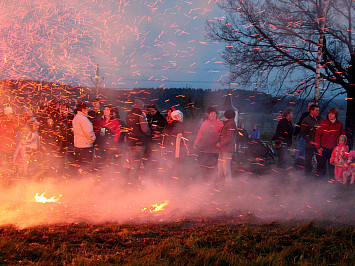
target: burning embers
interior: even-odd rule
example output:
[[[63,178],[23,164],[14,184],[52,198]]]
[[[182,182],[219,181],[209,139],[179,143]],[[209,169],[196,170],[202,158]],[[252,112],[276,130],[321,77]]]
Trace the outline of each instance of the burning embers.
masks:
[[[165,202],[159,205],[157,204],[150,205],[148,208],[143,208],[140,210],[144,213],[154,213],[159,211],[163,211],[165,206],[167,206],[169,202],[167,199]]]
[[[60,201],[58,200],[60,199],[55,197],[57,196],[52,196],[51,198],[47,198],[43,195],[45,195],[45,191],[43,194],[39,195],[39,193],[36,193],[35,197],[34,195],[35,201],[35,202],[44,203],[52,203]],[[63,195],[58,196],[60,197]]]

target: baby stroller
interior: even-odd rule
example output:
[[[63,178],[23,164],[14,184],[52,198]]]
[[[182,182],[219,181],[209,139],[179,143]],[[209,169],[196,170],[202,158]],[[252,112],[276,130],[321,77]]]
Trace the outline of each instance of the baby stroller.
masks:
[[[275,160],[276,152],[273,146],[273,145],[266,141],[259,140],[255,141],[249,142],[249,155],[253,157],[261,159],[270,163],[275,163]]]

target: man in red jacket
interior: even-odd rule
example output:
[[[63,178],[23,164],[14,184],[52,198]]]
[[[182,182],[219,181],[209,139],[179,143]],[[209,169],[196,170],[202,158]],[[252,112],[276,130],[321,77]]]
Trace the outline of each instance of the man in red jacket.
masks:
[[[317,151],[317,168],[319,177],[325,177],[327,169],[329,167],[329,175],[331,178],[334,174],[334,166],[331,166],[329,162],[333,149],[337,146],[337,140],[340,135],[345,135],[344,125],[337,119],[338,115],[338,110],[335,108],[331,108],[328,112],[327,118],[322,121],[319,126],[316,132],[315,136],[315,140]]]

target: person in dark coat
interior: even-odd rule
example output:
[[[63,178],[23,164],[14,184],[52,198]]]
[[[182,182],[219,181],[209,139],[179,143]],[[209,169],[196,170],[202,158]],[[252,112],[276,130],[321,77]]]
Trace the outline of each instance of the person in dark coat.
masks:
[[[93,109],[91,109],[88,113],[88,117],[91,123],[94,124],[97,119],[103,116],[103,111],[99,108],[101,108],[101,100],[97,98],[92,101]]]
[[[59,122],[61,141],[62,145],[61,145],[59,158],[60,164],[59,170],[63,175],[66,169],[65,166],[67,160],[68,164],[68,174],[73,172],[71,168],[74,163],[74,138],[72,122],[74,118],[74,114],[70,113],[69,106],[63,103],[61,106],[60,113]]]
[[[314,105],[311,105],[309,110],[310,114],[306,117],[303,120],[301,126],[301,137],[305,138],[306,143],[305,150],[305,157],[304,170],[305,176],[309,176],[311,175],[313,166],[312,165],[312,161],[313,157],[317,151],[316,149],[315,142],[315,134],[319,124],[322,119],[319,115],[319,108],[317,105],[313,104]]]
[[[278,167],[284,169],[289,165],[290,157],[289,147],[292,145],[293,130],[293,126],[291,121],[293,117],[293,113],[291,109],[285,109],[283,112],[282,118],[279,122],[277,126],[276,131],[274,135],[272,140],[275,142],[277,148],[278,158]]]
[[[104,115],[96,120],[93,126],[96,137],[97,150],[95,151],[96,167],[98,169],[108,168],[112,165],[112,161],[117,149],[117,145],[120,138],[121,130],[120,125],[118,119],[113,116],[112,107],[111,105],[106,105],[104,109]]]
[[[130,168],[128,184],[132,185],[141,186],[141,181],[138,174],[138,171],[142,163],[142,160],[147,143],[149,140],[149,128],[146,116],[142,111],[144,107],[144,103],[142,100],[136,99],[133,106],[132,110],[128,113],[126,117],[127,129],[127,133],[126,137],[128,149]]]
[[[295,158],[295,165],[298,166],[302,166],[304,165],[305,151],[305,146],[306,142],[304,138],[300,135],[301,130],[301,126],[303,119],[309,115],[309,109],[313,102],[309,102],[307,107],[307,111],[301,114],[301,116],[298,122],[295,126],[293,135],[294,133],[295,138],[298,138],[297,142]]]
[[[60,125],[56,124],[52,117],[48,117],[45,123],[41,129],[40,128],[39,134],[41,142],[40,146],[44,156],[43,157],[42,163],[44,171],[43,176],[56,176],[59,174],[60,160],[60,154],[61,156],[60,150],[62,146],[62,139],[60,133]]]
[[[150,137],[148,142],[146,148],[144,156],[147,160],[144,161],[144,166],[150,174],[151,178],[157,179],[160,160],[160,145],[161,135],[163,130],[168,123],[164,116],[160,113],[157,107],[153,104],[147,106],[147,119],[149,128],[151,133],[149,137]]]
[[[173,181],[173,179],[181,179],[181,170],[183,162],[185,158],[189,153],[187,145],[184,136],[184,132],[183,115],[181,111],[176,110],[171,113],[172,122],[166,125],[162,133],[162,140],[161,144],[162,148],[162,154],[163,160],[165,164],[163,168],[165,177],[165,180],[163,180],[163,183],[169,183]]]
[[[231,163],[233,155],[235,152],[235,144],[236,124],[234,120],[235,116],[235,110],[226,110],[224,114],[225,120],[224,124],[221,130],[220,139],[218,143],[217,142],[217,147],[219,147],[218,168],[218,176],[217,180],[216,185],[226,186],[230,186],[232,184],[232,180]]]
[[[245,126],[242,122],[238,128],[237,127],[236,140],[237,148],[237,152],[242,154],[245,151],[242,149],[246,149],[247,147],[248,141],[249,139],[247,129],[246,131]]]

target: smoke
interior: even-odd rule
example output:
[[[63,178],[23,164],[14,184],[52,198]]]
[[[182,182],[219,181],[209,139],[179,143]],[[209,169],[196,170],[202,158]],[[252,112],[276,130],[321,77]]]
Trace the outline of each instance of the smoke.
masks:
[[[46,224],[95,223],[144,223],[171,222],[186,219],[218,219],[224,217],[231,217],[239,220],[243,223],[248,215],[254,217],[256,221],[268,222],[273,221],[313,220],[328,221],[345,224],[355,224],[353,187],[322,181],[311,182],[300,177],[296,171],[287,175],[281,174],[258,177],[244,174],[239,176],[234,176],[232,187],[217,188],[197,180],[197,176],[184,180],[175,180],[165,185],[161,185],[148,179],[143,184],[143,188],[139,189],[128,188],[123,186],[120,178],[104,177],[100,180],[88,175],[79,179],[57,180],[50,178],[40,181],[17,180],[13,185],[1,187],[0,204],[0,225],[15,225],[19,227],[25,227]],[[48,198],[54,197],[58,202],[38,203],[34,197],[37,193]],[[158,210],[156,206],[165,204],[162,210]]]

